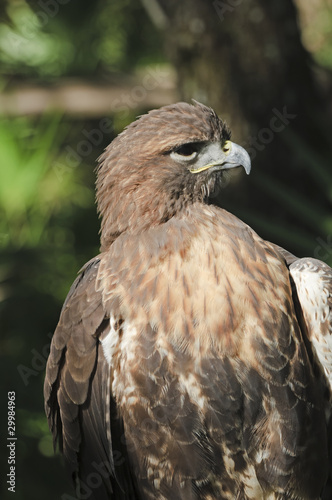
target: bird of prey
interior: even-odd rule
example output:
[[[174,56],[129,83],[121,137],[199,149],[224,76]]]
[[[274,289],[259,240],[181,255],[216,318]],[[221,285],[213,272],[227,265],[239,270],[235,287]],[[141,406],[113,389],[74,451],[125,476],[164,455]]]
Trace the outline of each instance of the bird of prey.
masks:
[[[101,157],[97,175],[97,200],[101,221],[101,252],[84,266],[66,298],[52,342],[47,366],[44,391],[46,412],[54,438],[69,465],[79,498],[101,500],[282,500],[307,500],[330,499],[331,451],[330,428],[332,369],[332,270],[323,262],[309,258],[297,258],[283,249],[260,238],[250,227],[230,213],[208,202],[209,195],[219,186],[226,170],[241,166],[250,173],[250,158],[244,149],[230,140],[230,130],[212,109],[196,102],[169,105],[144,115],[127,127],[109,146]]]

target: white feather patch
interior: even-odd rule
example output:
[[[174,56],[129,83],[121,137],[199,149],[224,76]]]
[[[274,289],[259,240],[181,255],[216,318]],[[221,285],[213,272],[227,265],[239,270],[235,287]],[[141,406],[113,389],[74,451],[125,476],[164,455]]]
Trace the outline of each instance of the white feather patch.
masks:
[[[290,272],[295,284],[298,296],[308,328],[308,334],[312,344],[314,351],[323,368],[332,392],[332,299],[331,295],[332,291],[332,270],[325,264],[314,259],[300,259],[290,267]]]
[[[115,328],[115,322],[116,324],[115,318],[111,315],[110,322],[110,329],[108,333],[104,339],[101,342],[104,354],[107,361],[110,366],[112,365],[112,361],[113,357],[119,343],[119,332],[120,330]]]

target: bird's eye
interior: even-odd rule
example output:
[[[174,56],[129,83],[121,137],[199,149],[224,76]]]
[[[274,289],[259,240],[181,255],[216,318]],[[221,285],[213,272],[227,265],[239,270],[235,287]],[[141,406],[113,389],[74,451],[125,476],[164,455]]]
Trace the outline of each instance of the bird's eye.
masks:
[[[174,160],[179,161],[190,161],[196,158],[199,148],[199,144],[197,143],[188,143],[180,146],[173,150],[170,154],[170,155]]]
[[[197,144],[193,143],[189,143],[180,146],[177,148],[176,148],[175,152],[178,154],[186,157],[191,156],[195,153],[197,153],[197,148],[198,150]]]

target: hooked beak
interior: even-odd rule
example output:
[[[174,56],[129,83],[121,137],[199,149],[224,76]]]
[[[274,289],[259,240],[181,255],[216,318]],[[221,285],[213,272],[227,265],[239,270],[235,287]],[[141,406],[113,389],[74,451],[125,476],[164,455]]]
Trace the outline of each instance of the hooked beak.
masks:
[[[194,174],[213,168],[213,170],[224,170],[242,166],[244,169],[247,175],[249,175],[251,168],[251,162],[250,157],[246,150],[240,146],[228,140],[224,143],[223,147],[218,143],[209,144],[203,152],[197,162],[190,168],[190,172]]]

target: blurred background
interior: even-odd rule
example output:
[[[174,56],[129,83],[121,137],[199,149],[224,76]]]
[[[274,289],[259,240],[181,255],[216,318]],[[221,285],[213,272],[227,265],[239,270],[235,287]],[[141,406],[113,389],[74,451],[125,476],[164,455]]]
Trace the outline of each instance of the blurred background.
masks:
[[[137,116],[154,107],[194,98],[213,107],[231,126],[234,140],[246,147],[252,157],[252,173],[248,179],[241,171],[213,201],[233,212],[253,227],[260,235],[285,247],[299,256],[312,255],[332,265],[332,137],[332,0],[184,0],[180,2],[173,0],[1,0],[0,7],[0,279],[1,430],[1,498],[9,498],[5,475],[9,472],[6,422],[8,390],[16,392],[16,500],[73,499],[73,493],[59,455],[55,455],[43,410],[42,390],[45,366],[51,335],[56,325],[62,303],[79,268],[99,251],[99,223],[94,203],[95,161],[112,138]]]

